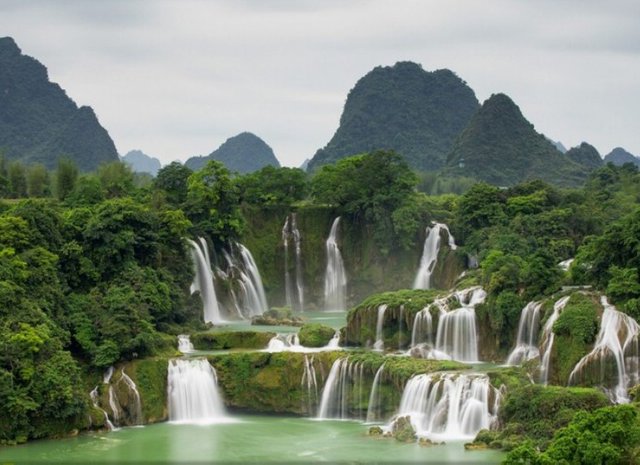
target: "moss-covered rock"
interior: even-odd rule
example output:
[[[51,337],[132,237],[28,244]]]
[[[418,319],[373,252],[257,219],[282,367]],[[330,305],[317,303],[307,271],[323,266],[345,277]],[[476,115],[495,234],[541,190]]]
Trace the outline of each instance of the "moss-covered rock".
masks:
[[[299,340],[301,345],[314,348],[326,346],[335,334],[335,330],[328,326],[317,323],[308,323],[303,325],[298,333]]]
[[[267,347],[269,340],[276,336],[276,333],[271,332],[249,331],[217,331],[213,332],[203,332],[192,334],[190,338],[195,350],[219,350],[242,349],[263,349]]]
[[[414,442],[417,438],[415,430],[412,425],[409,416],[403,416],[395,419],[392,425],[392,432],[393,436],[397,441],[402,442]]]

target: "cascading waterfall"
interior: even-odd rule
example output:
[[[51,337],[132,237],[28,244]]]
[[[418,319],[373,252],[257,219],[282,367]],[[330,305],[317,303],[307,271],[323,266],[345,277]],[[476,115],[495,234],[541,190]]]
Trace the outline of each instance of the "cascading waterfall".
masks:
[[[475,314],[475,307],[485,301],[486,293],[480,286],[474,286],[460,291],[456,291],[448,296],[435,300],[432,304],[418,312],[414,318],[412,330],[412,340],[409,354],[430,359],[450,359],[468,362],[478,362],[478,344]],[[432,342],[432,317],[431,312],[434,307],[438,309],[439,314],[435,342],[435,346]],[[450,311],[449,302],[458,302],[460,307]]]
[[[341,254],[337,242],[338,227],[340,222],[340,217],[337,217],[334,221],[331,228],[329,236],[326,241],[327,265],[325,275],[324,300],[325,306],[325,310],[346,310],[346,305],[345,297],[347,282],[347,278]]]
[[[94,407],[102,412],[105,420],[105,424],[109,430],[115,430],[116,428],[110,420],[108,415],[106,411],[100,407],[99,402],[98,385],[90,393],[90,398]]]
[[[362,362],[352,363],[346,357],[338,359],[333,363],[322,392],[317,418],[322,419],[328,419],[332,418],[343,419],[349,419],[349,400],[354,396],[360,399],[363,393],[363,369],[364,367]]]
[[[318,392],[317,379],[314,364],[314,357],[305,355],[304,358],[304,369],[301,382],[301,386],[306,386],[307,390],[307,412],[311,414],[318,397]]]
[[[384,316],[388,306],[385,304],[383,304],[378,307],[377,312],[376,336],[376,340],[374,343],[374,350],[380,351],[384,350],[383,329],[384,320]]]
[[[277,334],[272,338],[271,338],[265,351],[268,352],[281,352],[286,351],[301,352],[306,349],[302,346],[301,347],[298,336],[299,335],[291,333],[293,334]]]
[[[431,306],[428,306],[416,313],[413,323],[411,341],[411,347],[414,347],[420,344],[424,343],[432,345],[433,344],[432,337],[433,332],[432,323],[432,316],[430,310]]]
[[[601,303],[604,308],[598,335],[593,349],[577,363],[569,377],[569,385],[580,384],[585,381],[592,381],[597,379],[611,400],[617,403],[628,403],[630,399],[627,392],[628,388],[638,383],[639,379],[638,362],[639,353],[638,338],[640,331],[640,327],[634,319],[618,310],[608,302],[607,297],[601,296]],[[615,362],[616,372],[616,384],[611,388],[606,385],[607,381],[613,381],[613,377],[607,376],[607,367],[611,365],[611,361]]]
[[[449,247],[453,250],[457,248],[455,241],[448,228],[445,224],[433,222],[431,227],[427,227],[427,234],[423,248],[423,253],[420,261],[420,265],[413,286],[414,289],[431,289],[431,277],[436,265],[441,241],[441,231],[445,230],[449,238],[448,243]]]
[[[143,422],[143,418],[141,404],[141,398],[136,385],[132,379],[125,373],[124,368],[121,371],[121,376],[118,382],[124,382],[127,386],[130,394],[133,400],[133,411],[131,415],[131,423],[134,425],[141,425]]]
[[[190,340],[190,336],[182,334],[183,335],[178,335],[178,350],[182,353],[187,354],[185,353],[190,353],[194,351],[194,347]]]
[[[382,374],[384,369],[385,364],[383,363],[378,369],[375,374],[369,399],[366,420],[368,422],[372,422],[380,419],[381,413],[381,402],[379,390],[379,386],[382,378]]]
[[[420,374],[411,378],[404,389],[397,417],[410,416],[412,424],[418,436],[441,440],[471,439],[482,429],[489,429],[497,417],[500,391],[491,386],[488,376],[483,374],[454,374],[450,373],[440,374]]]
[[[508,357],[507,361],[507,365],[518,365],[526,361],[530,360],[539,356],[539,350],[537,346],[540,322],[540,310],[542,306],[541,302],[531,301],[522,310],[519,322],[516,345]]]
[[[555,335],[553,331],[553,327],[569,300],[570,296],[565,296],[556,301],[552,313],[544,325],[541,337],[540,352],[542,353],[540,371],[540,382],[546,385],[548,381],[550,361]]]
[[[250,306],[246,309],[250,311],[248,316],[260,315],[268,310],[268,306],[262,280],[257,266],[249,250],[243,245],[239,243],[237,244],[242,259],[243,267],[246,271],[246,274],[242,273],[244,282],[248,285],[248,288],[252,294],[249,297]]]
[[[282,230],[282,238],[284,249],[285,287],[286,302],[288,306],[295,310],[300,311],[304,311],[304,291],[302,267],[301,252],[301,237],[300,232],[297,227],[297,222],[296,213],[291,213],[287,217]],[[292,282],[289,264],[289,242],[293,239],[295,258],[295,290]]]
[[[168,386],[168,397],[169,421],[177,423],[188,423],[207,424],[221,422],[227,420],[223,403],[217,387],[217,381],[216,372],[206,359],[173,359],[169,361],[167,382]]]
[[[262,280],[258,268],[250,251],[243,245],[239,243],[234,243],[229,251],[224,250],[223,254],[227,263],[227,270],[217,269],[217,275],[223,280],[228,282],[229,294],[232,306],[237,314],[240,318],[249,319],[254,316],[261,315],[268,310],[268,306]],[[237,287],[239,291],[239,297],[233,288]]]
[[[207,244],[204,238],[199,238],[200,245],[191,239],[187,239],[192,249],[192,257],[194,264],[195,274],[193,283],[191,287],[193,292],[199,291],[203,303],[204,323],[220,324],[224,322],[221,317],[213,282],[213,277]]]

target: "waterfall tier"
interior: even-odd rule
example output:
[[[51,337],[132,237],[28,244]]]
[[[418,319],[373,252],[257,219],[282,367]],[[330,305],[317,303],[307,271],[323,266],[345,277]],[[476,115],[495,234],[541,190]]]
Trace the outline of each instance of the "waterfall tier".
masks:
[[[354,395],[357,399],[361,399],[363,394],[363,370],[364,366],[362,362],[352,363],[345,357],[335,361],[332,366],[322,391],[320,405],[318,411],[317,418],[322,419],[328,419],[332,418],[341,419],[349,419],[349,401]]]
[[[207,244],[204,238],[199,238],[198,243],[190,239],[187,240],[191,247],[192,258],[194,265],[194,280],[191,287],[192,292],[199,291],[203,304],[203,317],[205,323],[220,324],[224,322],[220,315],[220,311],[215,291],[211,263]]]
[[[448,227],[444,224],[434,222],[431,227],[427,227],[426,232],[426,238],[424,243],[422,256],[420,262],[419,268],[413,286],[414,289],[429,289],[432,287],[431,278],[436,265],[441,243],[441,232],[444,231],[448,234],[448,245],[453,251],[457,247],[453,237],[449,231]]]
[[[190,336],[182,334],[183,335],[178,335],[178,350],[182,353],[187,354],[185,353],[190,353],[194,351],[194,347],[190,340]]]
[[[326,245],[327,265],[325,273],[324,290],[324,302],[325,310],[346,310],[346,304],[345,294],[346,294],[347,279],[343,261],[337,242],[338,229],[341,217],[337,217],[334,221],[331,228],[329,236],[326,241]]]
[[[282,231],[282,239],[284,251],[285,287],[286,304],[295,311],[304,311],[304,289],[302,263],[301,240],[301,235],[297,225],[296,213],[291,213],[286,219]],[[293,242],[295,259],[294,263],[295,269],[295,287],[292,281],[289,262],[289,248],[290,242]]]
[[[425,374],[415,376],[408,381],[403,393],[397,417],[409,416],[418,436],[441,440],[472,439],[482,429],[489,429],[497,416],[501,396],[499,391],[490,385],[489,378],[485,375],[467,374]]]
[[[547,320],[542,331],[540,347],[540,352],[542,353],[540,371],[540,382],[543,384],[547,384],[548,380],[552,348],[554,343],[555,335],[553,331],[553,327],[569,300],[570,296],[565,296],[555,302],[552,314]]]
[[[168,395],[169,421],[179,423],[187,423],[208,424],[228,421],[221,397],[218,391],[216,372],[206,359],[171,359],[168,366]]]
[[[580,384],[586,381],[590,383],[595,382],[599,383],[612,401],[619,403],[629,403],[628,389],[640,381],[638,336],[640,332],[640,326],[633,318],[615,309],[604,296],[600,299],[604,309],[600,325],[600,329],[593,350],[579,361],[569,376],[569,384]],[[615,373],[608,373],[607,367],[615,366]]]
[[[508,365],[518,365],[539,356],[539,350],[537,346],[540,323],[540,310],[543,303],[531,301],[522,310],[519,322],[516,345],[508,357],[507,362]]]

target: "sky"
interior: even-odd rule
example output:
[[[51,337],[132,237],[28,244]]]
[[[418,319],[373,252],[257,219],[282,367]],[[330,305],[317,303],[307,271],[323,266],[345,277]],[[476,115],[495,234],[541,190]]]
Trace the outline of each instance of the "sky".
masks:
[[[629,0],[285,0],[0,0],[0,36],[12,36],[25,54],[35,57],[48,68],[50,80],[59,84],[78,105],[90,105],[122,154],[137,148],[165,163],[211,152],[228,138],[244,131],[253,132],[268,143],[284,166],[297,166],[327,144],[337,128],[348,92],[362,76],[377,66],[390,66],[399,61],[415,61],[428,71],[449,68],[469,84],[480,102],[497,92],[508,94],[538,131],[570,148],[586,140],[604,155],[619,145],[640,156],[640,1]]]

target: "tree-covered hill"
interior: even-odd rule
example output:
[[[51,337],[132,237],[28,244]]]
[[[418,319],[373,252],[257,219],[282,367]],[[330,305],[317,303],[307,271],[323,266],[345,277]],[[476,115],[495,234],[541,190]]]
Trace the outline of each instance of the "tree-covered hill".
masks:
[[[337,131],[325,147],[317,151],[307,167],[312,172],[320,167],[351,155],[381,149],[391,149],[402,155],[411,167],[423,170],[435,170],[441,168],[454,140],[467,124],[479,105],[472,89],[452,71],[445,69],[430,72],[423,70],[420,65],[410,62],[398,62],[393,66],[377,67],[360,79],[349,93]]]
[[[185,162],[186,166],[193,170],[201,169],[210,160],[216,160],[222,162],[231,172],[246,173],[256,171],[266,166],[280,167],[279,162],[270,146],[257,136],[249,132],[244,132],[228,139],[216,150],[207,156],[192,157]]]
[[[24,55],[11,37],[0,38],[0,148],[10,160],[20,160],[26,163],[41,163],[50,168],[55,167],[59,157],[65,156],[73,160],[81,171],[90,171],[95,169],[102,163],[118,160],[116,148],[108,133],[100,124],[93,110],[87,106],[78,107],[59,85],[49,81],[46,67],[34,58]]]
[[[564,153],[568,158],[590,170],[596,169],[603,165],[603,160],[598,151],[591,145],[583,141],[580,145],[572,148]]]
[[[635,156],[627,151],[620,147],[617,147],[607,154],[604,159],[605,163],[612,163],[617,166],[621,166],[627,163],[631,163],[639,167],[640,167],[640,157]]]
[[[539,179],[559,185],[574,186],[581,184],[585,180],[588,170],[557,150],[545,136],[535,131],[534,126],[524,118],[518,106],[505,94],[495,94],[486,100],[456,141],[447,158],[448,172],[463,176],[473,177],[500,186],[509,186],[525,180]]]

